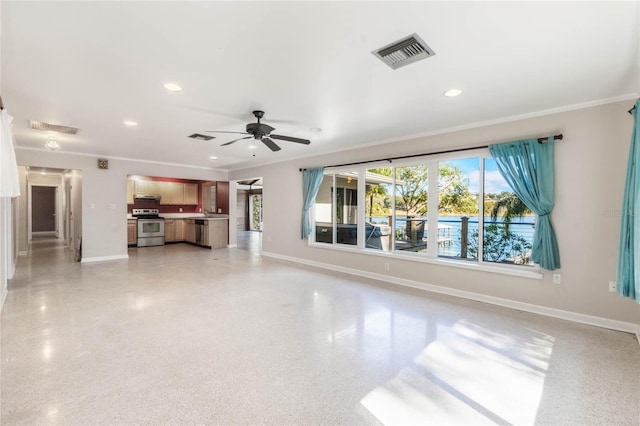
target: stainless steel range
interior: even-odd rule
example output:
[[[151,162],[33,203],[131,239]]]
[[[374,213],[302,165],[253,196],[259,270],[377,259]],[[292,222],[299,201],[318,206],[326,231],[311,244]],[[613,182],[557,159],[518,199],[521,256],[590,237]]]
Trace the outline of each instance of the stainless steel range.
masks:
[[[159,217],[159,209],[132,209],[132,216],[137,218],[137,243],[138,247],[142,247],[164,245],[165,241],[164,224],[164,219]]]

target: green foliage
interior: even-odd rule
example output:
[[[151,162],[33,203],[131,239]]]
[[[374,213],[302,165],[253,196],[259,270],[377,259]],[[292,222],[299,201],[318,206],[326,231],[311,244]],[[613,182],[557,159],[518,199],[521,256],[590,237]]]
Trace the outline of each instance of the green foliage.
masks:
[[[513,232],[504,224],[493,223],[485,225],[484,229],[483,248],[483,260],[493,262],[525,263],[527,254],[531,248],[531,244],[523,237]],[[470,257],[477,258],[479,247],[479,233],[477,228],[469,235],[467,251]]]
[[[469,191],[469,180],[464,174],[462,170],[457,167],[440,161],[439,166],[439,212],[446,214],[461,214],[476,215],[478,212],[478,205],[477,198]]]
[[[424,216],[427,212],[428,206],[428,169],[426,165],[402,167],[395,169],[396,173],[396,189],[399,195],[396,199],[396,208],[407,211],[408,215]]]
[[[507,230],[514,217],[522,217],[526,214],[534,214],[515,193],[509,192],[501,192],[497,197],[491,208],[490,213],[493,222],[496,222],[498,216],[502,215],[503,222]]]
[[[391,215],[392,200],[390,195],[387,191],[387,186],[384,184],[371,184],[366,186],[366,197],[368,201],[365,205],[365,215],[369,217],[372,216],[387,216]],[[390,177],[392,173],[392,168],[380,168],[378,169],[372,169],[368,172]]]

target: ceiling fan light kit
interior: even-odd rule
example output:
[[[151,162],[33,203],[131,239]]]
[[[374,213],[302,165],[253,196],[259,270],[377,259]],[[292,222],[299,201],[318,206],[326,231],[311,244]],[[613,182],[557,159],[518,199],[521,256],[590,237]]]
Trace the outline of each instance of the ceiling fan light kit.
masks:
[[[253,138],[261,142],[273,152],[280,151],[281,149],[273,140],[273,139],[307,145],[311,144],[309,140],[282,135],[272,134],[275,128],[259,121],[264,117],[264,111],[257,110],[252,113],[257,118],[257,123],[250,123],[246,125],[246,132],[208,131],[214,133],[231,133],[235,134],[248,135],[223,144],[220,146],[228,146],[238,141]]]

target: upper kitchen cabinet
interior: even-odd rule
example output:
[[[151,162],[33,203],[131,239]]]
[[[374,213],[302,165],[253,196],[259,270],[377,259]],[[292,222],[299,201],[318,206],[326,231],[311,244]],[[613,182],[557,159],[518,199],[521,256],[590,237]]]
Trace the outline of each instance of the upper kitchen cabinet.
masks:
[[[218,212],[224,214],[229,214],[229,182],[219,181],[216,184],[216,188],[217,210]]]
[[[132,204],[134,203],[134,199],[135,185],[133,180],[127,180],[127,204]]]
[[[189,205],[198,205],[198,184],[194,183],[184,183],[184,204]]]
[[[203,192],[202,199],[203,197],[203,210],[208,213],[214,213],[229,214],[229,182],[218,181],[218,182],[205,183],[202,190]]]
[[[163,203],[161,199],[161,204],[165,204],[182,205],[186,204],[184,197],[184,184],[177,182],[165,182],[165,183],[169,189],[169,196],[166,202]]]

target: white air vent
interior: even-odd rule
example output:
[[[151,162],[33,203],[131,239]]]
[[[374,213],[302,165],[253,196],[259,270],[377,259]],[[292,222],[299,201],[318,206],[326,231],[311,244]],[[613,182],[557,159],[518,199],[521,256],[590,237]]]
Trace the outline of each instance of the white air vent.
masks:
[[[399,68],[429,57],[436,54],[416,33],[372,52],[376,56],[393,69]]]
[[[207,135],[204,135],[195,133],[190,135],[187,137],[199,140],[208,141],[214,139],[215,137]]]
[[[30,126],[32,129],[39,130],[49,131],[68,134],[76,134],[79,129],[77,128],[66,126],[56,125],[43,122],[35,121],[30,120]]]

